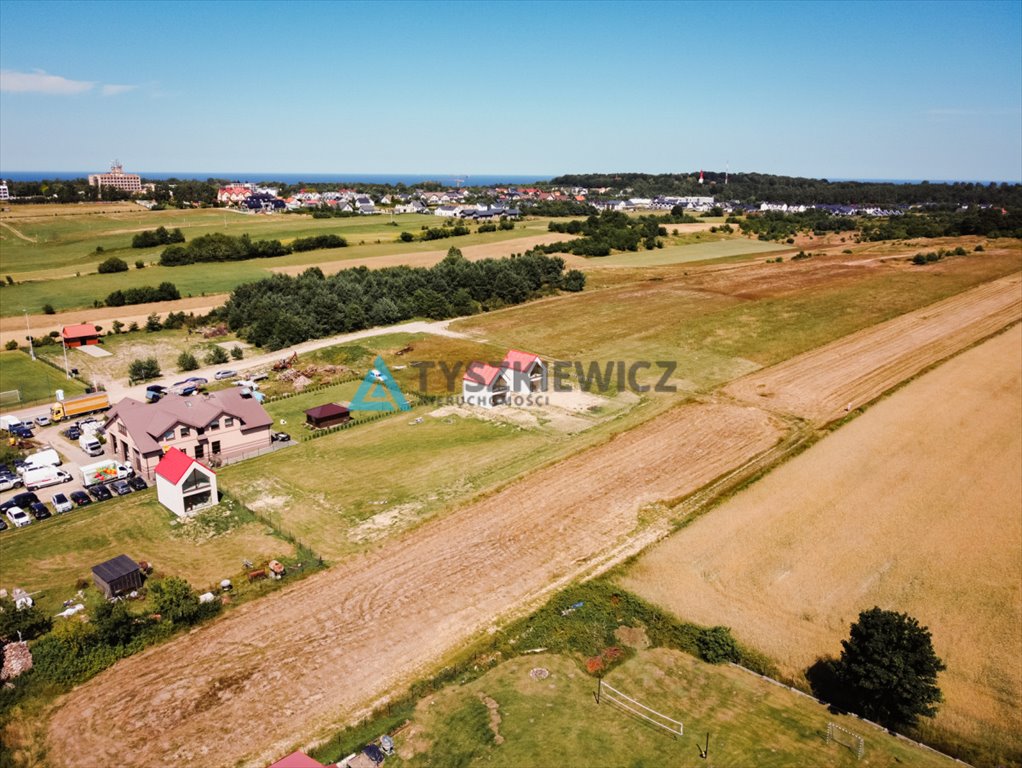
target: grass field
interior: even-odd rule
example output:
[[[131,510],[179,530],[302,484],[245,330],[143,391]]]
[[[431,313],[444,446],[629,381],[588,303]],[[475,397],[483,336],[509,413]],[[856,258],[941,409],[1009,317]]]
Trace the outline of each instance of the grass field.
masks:
[[[708,665],[677,651],[655,649],[643,651],[607,675],[606,682],[684,724],[684,735],[676,738],[604,700],[595,703],[596,681],[566,657],[543,654],[510,660],[464,686],[452,685],[418,702],[409,725],[395,737],[397,755],[387,762],[396,766],[522,766],[589,765],[605,767],[651,768],[670,765],[765,766],[813,765],[818,766],[951,766],[952,761],[919,749],[848,717],[829,714],[825,707],[734,668]],[[859,762],[848,748],[826,742],[827,722],[834,722],[865,738],[865,757]],[[540,667],[550,673],[545,679],[532,679],[529,671]],[[708,759],[698,759],[709,733]]]
[[[84,393],[86,387],[81,382],[67,378],[63,372],[37,360],[33,361],[27,353],[19,351],[1,351],[0,356],[0,391],[20,390],[20,404],[2,404],[6,408],[17,408],[21,404],[40,401],[54,401],[56,389],[63,389],[67,396]],[[60,351],[61,356],[58,365],[63,368],[62,348],[57,345],[56,350]],[[44,347],[37,351],[41,357],[50,348]]]
[[[486,243],[497,243],[545,233],[547,220],[537,219],[519,224],[515,230],[471,235],[439,241],[396,243],[400,231],[419,232],[423,226],[436,227],[441,222],[434,216],[407,214],[395,217],[393,226],[389,216],[318,219],[303,215],[251,216],[218,209],[187,211],[141,211],[79,215],[74,205],[71,214],[48,217],[4,217],[0,233],[0,274],[13,276],[16,285],[3,285],[1,316],[40,311],[47,302],[59,311],[90,306],[115,290],[172,281],[184,297],[228,292],[238,284],[268,276],[273,269],[399,254],[409,254]],[[330,233],[347,238],[349,248],[302,252],[281,257],[220,264],[203,264],[169,268],[155,265],[163,248],[135,249],[129,246],[135,232],[158,227],[181,228],[187,239],[217,231],[234,235],[249,234],[255,239],[279,239],[286,243],[298,237]],[[115,255],[133,266],[128,272],[102,275],[95,273],[100,261]],[[148,266],[140,271],[133,267],[136,260],[143,260]]]
[[[739,640],[766,653],[780,664],[784,674],[797,679],[818,656],[835,656],[858,612],[876,605],[909,613],[932,630],[935,649],[949,667],[938,679],[946,700],[934,722],[923,727],[930,743],[961,744],[978,763],[1022,765],[1022,676],[1017,655],[1022,643],[1022,400],[1022,326],[1017,326],[929,372],[739,495],[640,557],[621,584],[690,621],[731,626]]]
[[[157,502],[155,489],[151,489],[91,505],[20,529],[10,529],[0,533],[0,586],[9,590],[19,586],[30,593],[46,613],[56,613],[64,600],[74,597],[76,580],[83,579],[91,583],[91,567],[120,554],[151,563],[159,574],[180,576],[202,590],[226,578],[234,579],[243,588],[238,577],[243,573],[242,560],[247,559],[257,563],[272,557],[289,558],[295,554],[294,546],[268,532],[266,526],[243,513],[236,512],[230,517],[216,518],[224,509],[187,524],[179,523],[173,514]],[[39,498],[47,499],[56,489],[44,489]]]
[[[616,253],[606,257],[594,258],[590,260],[593,266],[656,266],[674,264],[699,262],[746,255],[773,253],[792,249],[788,246],[740,238],[670,246],[661,249]]]

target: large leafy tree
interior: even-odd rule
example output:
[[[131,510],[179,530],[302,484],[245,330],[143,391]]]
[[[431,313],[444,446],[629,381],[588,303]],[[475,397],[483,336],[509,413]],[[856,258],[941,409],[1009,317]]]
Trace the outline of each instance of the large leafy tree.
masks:
[[[909,615],[875,607],[860,613],[857,621],[851,625],[850,638],[842,642],[843,650],[834,670],[851,709],[870,719],[888,727],[913,725],[919,716],[933,717],[942,698],[936,676],[947,667],[934,651],[930,631]]]

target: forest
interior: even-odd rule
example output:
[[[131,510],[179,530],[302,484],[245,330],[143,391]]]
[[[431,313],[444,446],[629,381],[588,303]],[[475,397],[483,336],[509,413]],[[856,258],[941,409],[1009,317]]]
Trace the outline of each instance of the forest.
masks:
[[[318,267],[309,268],[298,276],[278,275],[236,287],[223,307],[216,311],[231,329],[251,343],[276,350],[305,340],[423,317],[438,319],[467,315],[516,304],[557,290],[582,291],[586,277],[576,269],[565,273],[563,259],[533,251],[509,258],[468,261],[457,248],[452,248],[441,262],[431,268],[391,267],[371,270],[365,267],[346,269],[326,277]]]

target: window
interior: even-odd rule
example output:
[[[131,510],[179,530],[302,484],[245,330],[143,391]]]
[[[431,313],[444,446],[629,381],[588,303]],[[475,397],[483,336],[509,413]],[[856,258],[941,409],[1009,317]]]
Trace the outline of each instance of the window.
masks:
[[[214,419],[208,426],[209,431],[217,430],[220,428],[220,424],[219,419]]]
[[[163,440],[172,440],[175,435],[173,428],[165,433],[162,437]]]
[[[232,427],[234,424],[234,418],[232,417],[225,417],[224,423],[224,427]]]
[[[216,455],[221,452],[221,445],[220,441],[213,441],[211,445],[212,454]]]
[[[198,443],[195,448],[195,458],[202,458],[204,454],[204,447],[203,443]]]
[[[182,438],[187,437],[190,435],[190,428],[188,427],[181,427],[180,431],[180,435]]]
[[[204,434],[206,429],[202,428],[196,428],[196,434],[200,436]]]

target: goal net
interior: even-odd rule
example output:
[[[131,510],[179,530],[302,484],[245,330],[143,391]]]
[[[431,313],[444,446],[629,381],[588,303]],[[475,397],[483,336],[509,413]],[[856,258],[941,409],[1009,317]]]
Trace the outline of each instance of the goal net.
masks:
[[[857,759],[861,759],[864,754],[864,739],[860,736],[830,721],[827,727],[827,743],[836,743],[849,749],[855,754]]]
[[[683,726],[682,722],[671,718],[645,705],[603,681],[601,677],[597,697],[597,704],[605,699],[633,714],[676,736],[683,735]]]
[[[21,402],[20,390],[16,389],[12,390],[0,391],[0,406],[13,405]]]

